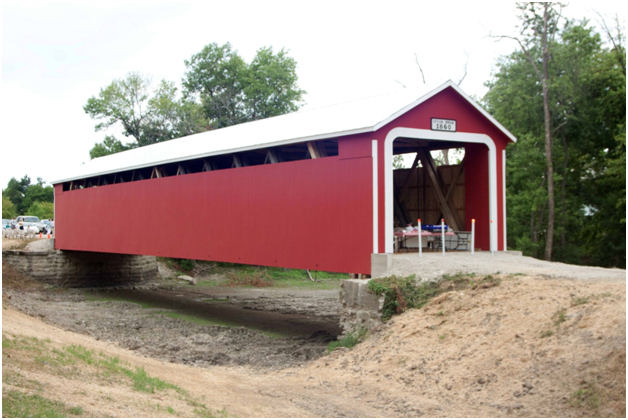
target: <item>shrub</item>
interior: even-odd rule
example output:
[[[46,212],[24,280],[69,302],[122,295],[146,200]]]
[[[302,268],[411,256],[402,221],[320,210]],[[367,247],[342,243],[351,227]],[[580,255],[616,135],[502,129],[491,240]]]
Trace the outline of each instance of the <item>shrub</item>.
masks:
[[[388,320],[395,314],[403,313],[407,308],[421,308],[432,298],[441,293],[437,282],[418,283],[413,275],[407,277],[390,276],[385,278],[370,280],[368,284],[368,290],[377,295],[384,295],[384,302],[382,312],[382,320]]]

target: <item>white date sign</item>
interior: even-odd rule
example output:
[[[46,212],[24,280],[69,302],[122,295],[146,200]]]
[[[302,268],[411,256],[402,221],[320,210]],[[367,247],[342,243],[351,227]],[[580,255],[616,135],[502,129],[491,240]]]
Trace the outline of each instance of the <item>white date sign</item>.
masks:
[[[433,130],[442,131],[446,131],[455,132],[456,130],[456,120],[433,118],[431,120],[431,129]]]

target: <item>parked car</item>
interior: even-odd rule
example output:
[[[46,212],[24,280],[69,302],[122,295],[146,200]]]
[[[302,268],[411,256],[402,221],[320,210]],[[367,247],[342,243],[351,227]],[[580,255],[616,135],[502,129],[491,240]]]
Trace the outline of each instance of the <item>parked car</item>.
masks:
[[[8,219],[2,219],[2,229],[10,229],[12,225],[12,220]]]
[[[33,231],[37,233],[46,233],[47,229],[45,224],[41,223],[40,219],[36,216],[25,216],[24,215],[16,217],[16,227],[21,230]]]

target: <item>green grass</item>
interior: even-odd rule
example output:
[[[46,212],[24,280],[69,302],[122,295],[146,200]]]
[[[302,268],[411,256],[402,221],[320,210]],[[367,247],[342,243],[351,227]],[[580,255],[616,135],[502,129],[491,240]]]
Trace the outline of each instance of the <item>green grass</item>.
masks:
[[[541,338],[546,338],[550,337],[555,333],[551,330],[545,330],[540,334]]]
[[[351,348],[359,343],[364,340],[367,334],[367,329],[362,329],[358,331],[346,334],[344,337],[339,340],[332,341],[329,343],[327,348],[328,352],[331,352],[338,348],[342,347],[347,348]]]
[[[147,373],[143,367],[134,367],[120,361],[118,357],[108,356],[101,352],[97,354],[93,351],[79,345],[70,345],[59,348],[54,347],[49,340],[39,340],[35,338],[18,336],[11,338],[3,335],[3,386],[9,385],[29,390],[29,394],[14,390],[3,393],[3,417],[59,417],[82,416],[83,410],[79,407],[70,407],[61,402],[49,400],[35,393],[43,392],[44,388],[39,382],[29,380],[15,370],[15,363],[21,359],[34,364],[36,371],[49,372],[62,377],[75,376],[81,373],[80,366],[89,366],[89,375],[99,379],[113,380],[121,386],[125,385],[136,391],[152,394],[169,390],[174,392],[193,409],[195,415],[208,417],[227,416],[225,411],[212,411],[182,388]],[[166,409],[170,415],[174,414],[174,410],[170,406]],[[12,360],[13,364],[7,364],[7,360]]]
[[[68,406],[61,402],[48,399],[36,394],[27,394],[16,390],[12,390],[3,394],[2,401],[2,413],[3,417],[33,418],[34,417],[40,418],[45,417],[49,418],[72,417],[82,416],[84,410],[80,407],[74,407]]]
[[[566,321],[566,309],[561,308],[553,314],[552,318],[554,322],[554,325],[557,327],[561,324]]]
[[[399,314],[410,308],[420,309],[435,297],[445,292],[456,290],[472,289],[473,290],[494,287],[500,284],[501,279],[490,275],[479,277],[472,273],[457,273],[449,275],[444,275],[438,281],[421,282],[413,275],[406,277],[391,276],[372,279],[368,282],[368,290],[375,295],[384,296],[384,302],[382,310],[382,320],[386,321],[394,315]]]
[[[192,273],[195,268],[202,272],[204,276],[219,274],[222,279],[205,279],[198,281],[196,286],[189,285],[189,287],[203,286],[208,287],[224,286],[237,287],[270,287],[316,289],[329,289],[338,288],[341,280],[349,277],[348,273],[339,273],[311,270],[310,274],[315,281],[310,280],[305,270],[274,267],[258,266],[242,264],[187,260],[182,260],[187,262],[182,266],[181,260],[165,258],[158,258],[172,269],[178,272]]]
[[[598,389],[595,385],[589,384],[585,384],[577,390],[571,394],[569,401],[572,406],[578,408],[583,408],[595,412],[599,409],[600,405],[600,393]]]

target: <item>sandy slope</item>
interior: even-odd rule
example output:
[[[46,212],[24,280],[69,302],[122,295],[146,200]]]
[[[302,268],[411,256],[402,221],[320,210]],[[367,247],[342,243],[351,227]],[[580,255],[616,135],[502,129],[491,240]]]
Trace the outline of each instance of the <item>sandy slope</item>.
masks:
[[[225,409],[229,415],[251,417],[348,416],[352,417],[379,416],[444,416],[621,416],[625,416],[625,351],[626,345],[625,284],[603,281],[592,282],[540,277],[504,276],[501,285],[492,288],[446,293],[421,310],[411,311],[397,317],[352,350],[341,350],[301,367],[266,373],[247,368],[197,368],[167,363],[139,356],[133,352],[77,334],[64,331],[3,305],[3,334],[49,338],[54,345],[78,344],[119,357],[133,365],[144,366],[148,373],[181,386],[212,409]],[[116,384],[72,383],[69,387],[66,378],[45,377],[22,366],[22,375],[36,377],[45,384],[46,396],[84,407],[86,416],[157,416],[148,403],[138,403],[131,393],[121,393]],[[158,395],[160,404],[176,406],[170,395]],[[112,405],[109,395],[114,395],[120,402]],[[3,359],[4,367],[12,361]]]

